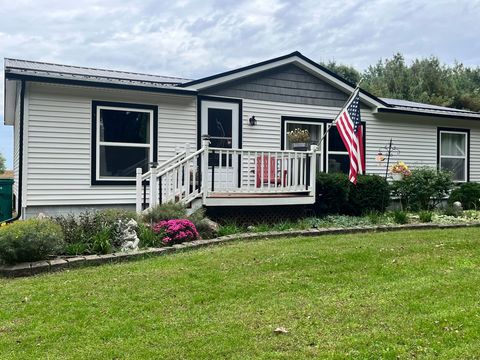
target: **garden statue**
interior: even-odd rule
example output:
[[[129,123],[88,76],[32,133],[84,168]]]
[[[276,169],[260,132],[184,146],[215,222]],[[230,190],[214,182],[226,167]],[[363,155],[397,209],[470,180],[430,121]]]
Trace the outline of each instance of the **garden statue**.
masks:
[[[130,219],[126,224],[121,223],[121,219],[119,224],[121,229],[120,234],[121,246],[121,250],[125,252],[134,250],[132,251],[138,250],[139,240],[135,229],[137,228],[137,223],[134,219]]]
[[[460,201],[456,201],[453,203],[453,207],[460,211],[463,210],[463,206],[461,202]]]

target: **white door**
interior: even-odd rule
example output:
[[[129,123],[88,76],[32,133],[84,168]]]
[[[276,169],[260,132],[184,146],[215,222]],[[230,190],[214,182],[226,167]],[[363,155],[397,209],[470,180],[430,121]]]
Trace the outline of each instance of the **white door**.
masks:
[[[201,116],[202,120],[201,127],[201,135],[210,135],[210,147],[217,148],[233,149],[238,149],[239,145],[239,104],[231,102],[209,101],[204,100],[201,104]],[[230,191],[236,189],[238,185],[238,157],[231,154],[227,154],[221,151],[215,151],[215,154],[209,154],[209,190],[212,190],[212,177],[214,191]]]

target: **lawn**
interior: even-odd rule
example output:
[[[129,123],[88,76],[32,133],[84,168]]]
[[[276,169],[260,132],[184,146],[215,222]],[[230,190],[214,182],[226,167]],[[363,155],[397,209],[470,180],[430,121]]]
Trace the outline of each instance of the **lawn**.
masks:
[[[328,236],[313,238],[297,238],[240,242],[135,262],[91,268],[14,280],[0,279],[0,359],[225,359],[382,358],[480,358],[480,229],[464,229]],[[287,328],[287,334],[274,334],[276,327]]]

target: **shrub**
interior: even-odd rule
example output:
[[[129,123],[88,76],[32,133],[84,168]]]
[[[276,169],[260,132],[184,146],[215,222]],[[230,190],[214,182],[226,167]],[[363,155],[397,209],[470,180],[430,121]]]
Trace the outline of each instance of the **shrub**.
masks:
[[[450,205],[457,201],[461,202],[462,206],[465,210],[475,209],[475,210],[479,208],[480,204],[480,183],[465,183],[451,192],[448,202]]]
[[[392,184],[392,189],[394,194],[400,197],[401,202],[404,209],[408,209],[413,211],[426,210],[432,210],[446,197],[453,185],[450,172],[438,171],[432,168],[422,168],[420,169],[412,170],[412,174],[400,181],[397,181]]]
[[[342,173],[318,173],[316,179],[316,201],[313,207],[316,214],[339,214],[343,212],[346,206],[350,189],[349,182],[347,175]]]
[[[399,210],[397,210],[393,212],[393,218],[395,223],[400,224],[406,224],[408,221],[408,217],[406,212]]]
[[[162,237],[162,242],[166,245],[170,245],[177,244],[185,242],[192,241],[199,239],[199,235],[195,226],[191,221],[184,219],[173,219],[169,220],[161,221],[152,225],[152,229],[154,233]]]
[[[462,215],[463,214],[463,210],[460,208],[452,205],[448,205],[442,208],[442,213],[445,215],[454,217],[458,217]]]
[[[316,183],[316,202],[314,205],[314,210],[316,214],[324,215],[331,214],[339,214],[362,215],[373,211],[383,213],[390,202],[390,189],[387,181],[382,177],[375,175],[359,175],[357,179],[357,184],[355,185],[350,182],[347,175],[342,173],[318,173]]]
[[[18,221],[6,226],[0,228],[0,258],[7,263],[13,263],[42,260],[47,258],[50,255],[56,255],[62,252],[64,248],[63,234],[61,227],[52,221],[47,219],[29,219],[31,220]]]
[[[107,209],[99,211],[87,211],[82,213],[77,216],[71,214],[57,217],[53,220],[60,225],[65,236],[66,248],[65,250],[67,255],[92,254],[103,254],[111,252],[121,245],[120,231],[120,225],[119,221],[126,222],[133,218],[137,218],[136,213],[122,209]]]
[[[427,223],[432,222],[433,213],[430,211],[421,211],[419,214],[419,220],[423,223]]]
[[[159,247],[163,245],[162,238],[163,240],[163,231],[159,234],[155,234],[150,226],[142,223],[141,222],[138,226],[137,234],[140,240],[140,246],[143,247]]]
[[[143,217],[144,221],[151,224],[156,223],[163,221],[175,219],[186,219],[187,215],[185,207],[181,204],[177,203],[166,203],[157,206],[149,210]]]
[[[384,213],[386,208],[390,202],[390,188],[388,182],[382,177],[375,175],[359,175],[357,179],[357,183],[356,185],[349,183],[350,189],[348,196],[348,201],[346,204],[346,208],[344,212],[348,214],[358,216],[373,212]]]

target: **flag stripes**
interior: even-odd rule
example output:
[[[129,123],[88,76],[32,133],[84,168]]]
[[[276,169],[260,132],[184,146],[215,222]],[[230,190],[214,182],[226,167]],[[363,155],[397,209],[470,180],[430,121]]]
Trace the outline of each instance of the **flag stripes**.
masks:
[[[359,91],[357,88],[349,101],[345,106],[333,123],[337,126],[337,129],[349,155],[350,162],[349,179],[352,183],[356,184],[358,174],[363,174],[365,169],[364,156],[363,131],[361,123],[360,112]]]

